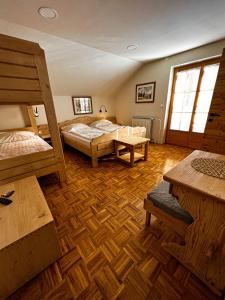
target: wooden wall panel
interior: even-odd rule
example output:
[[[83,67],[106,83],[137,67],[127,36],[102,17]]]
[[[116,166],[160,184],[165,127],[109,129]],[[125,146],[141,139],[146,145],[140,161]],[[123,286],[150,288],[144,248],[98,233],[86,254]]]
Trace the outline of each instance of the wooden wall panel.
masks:
[[[221,58],[220,65],[214,91],[211,105],[206,126],[202,144],[202,150],[223,154],[225,154],[225,48],[223,54]]]

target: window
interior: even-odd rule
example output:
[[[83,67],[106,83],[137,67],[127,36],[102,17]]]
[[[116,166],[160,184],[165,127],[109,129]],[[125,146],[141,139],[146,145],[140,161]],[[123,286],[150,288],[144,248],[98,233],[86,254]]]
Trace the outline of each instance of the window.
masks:
[[[219,64],[215,64],[213,65],[205,66],[203,70],[203,74],[200,86],[197,102],[194,114],[193,124],[192,131],[195,132],[204,133],[206,123],[208,114],[210,107],[211,102],[214,88],[219,67]]]
[[[213,63],[210,61],[209,61],[196,64],[175,69],[173,93],[172,98],[172,107],[170,117],[169,129],[178,131],[202,133],[204,132],[205,127],[210,106],[217,75],[219,66],[219,62]]]
[[[192,114],[197,87],[200,72],[200,68],[195,68],[197,69],[192,69],[185,71],[178,72],[177,75],[174,95],[173,106],[170,129],[177,130],[185,131],[189,131]]]

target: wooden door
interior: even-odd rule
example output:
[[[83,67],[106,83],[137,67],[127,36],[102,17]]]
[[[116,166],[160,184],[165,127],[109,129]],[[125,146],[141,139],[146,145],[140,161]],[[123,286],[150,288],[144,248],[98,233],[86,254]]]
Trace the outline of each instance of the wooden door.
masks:
[[[219,58],[217,58],[181,67],[175,68],[173,82],[168,124],[166,138],[166,143],[188,147],[195,149],[200,149],[201,147],[203,136],[210,106],[219,66]]]

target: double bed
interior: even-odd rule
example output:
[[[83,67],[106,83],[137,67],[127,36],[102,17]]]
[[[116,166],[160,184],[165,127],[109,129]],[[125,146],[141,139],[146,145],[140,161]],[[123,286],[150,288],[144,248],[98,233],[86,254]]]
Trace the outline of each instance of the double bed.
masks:
[[[98,158],[105,155],[110,154],[114,152],[114,140],[118,138],[130,136],[138,136],[145,137],[146,133],[146,127],[137,127],[123,126],[116,124],[116,120],[113,116],[106,119],[94,117],[81,117],[72,120],[61,123],[59,125],[63,139],[65,144],[67,144],[91,157],[92,161],[92,167],[98,167]]]

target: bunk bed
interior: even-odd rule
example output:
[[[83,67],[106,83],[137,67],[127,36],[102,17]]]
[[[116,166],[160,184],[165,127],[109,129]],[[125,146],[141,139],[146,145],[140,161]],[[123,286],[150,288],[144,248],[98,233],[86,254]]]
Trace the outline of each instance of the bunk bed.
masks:
[[[91,157],[92,167],[98,167],[98,158],[106,155],[111,154],[115,151],[114,142],[115,139],[125,137],[131,136],[135,136],[146,137],[146,128],[144,127],[116,126],[116,117],[109,117],[105,118],[90,116],[86,116],[84,117],[79,117],[75,119],[69,120],[59,123],[59,128],[60,128],[64,143],[70,146]],[[112,122],[112,130],[106,131],[102,129],[106,126],[94,128],[98,130],[93,130],[93,133],[87,129],[89,132],[89,134],[80,135],[75,133],[74,130],[66,130],[69,126],[69,128],[75,124],[84,125],[89,125],[86,127],[93,128],[92,124],[103,119],[106,119]],[[97,132],[97,136],[95,138],[95,132]],[[86,129],[83,130],[86,131]]]
[[[59,131],[57,123],[46,63],[45,58],[44,50],[40,48],[39,44],[0,34],[0,105],[18,105],[25,106],[30,120],[30,126],[23,128],[17,128],[5,130],[0,130],[6,133],[12,132],[13,135],[5,134],[6,142],[10,140],[10,143],[6,145],[3,141],[0,145],[1,156],[0,163],[0,185],[22,178],[33,175],[41,176],[57,172],[61,183],[65,182],[66,178],[65,171],[64,159]],[[38,132],[33,111],[33,105],[44,105],[52,142],[52,147],[37,136]],[[15,135],[15,132],[19,133],[21,131],[35,132],[36,137],[25,138],[26,152],[21,151],[19,144],[13,144],[17,150],[13,151],[11,142]],[[34,148],[34,143],[38,151],[33,150],[29,151],[30,144]],[[3,155],[3,152],[7,153],[7,146],[11,155]]]

